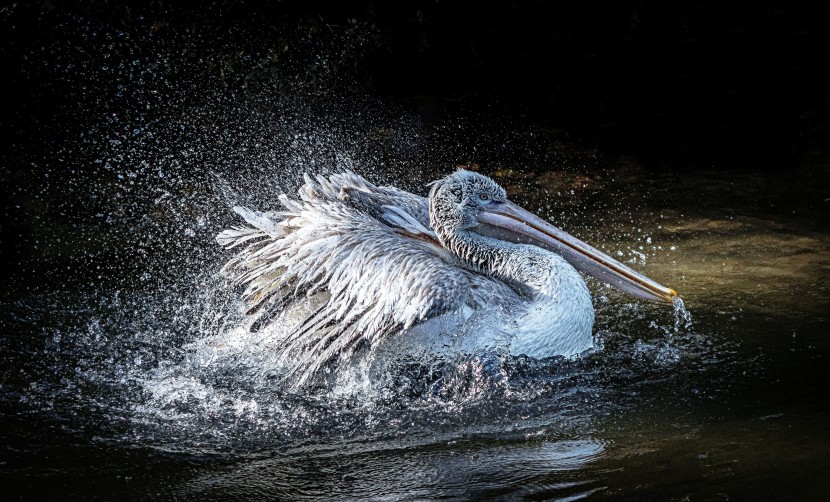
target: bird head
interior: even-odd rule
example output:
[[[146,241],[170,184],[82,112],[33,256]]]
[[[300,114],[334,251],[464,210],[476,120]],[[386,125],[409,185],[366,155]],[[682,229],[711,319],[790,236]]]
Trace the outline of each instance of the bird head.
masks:
[[[503,203],[507,200],[506,191],[491,178],[478,173],[458,168],[456,172],[440,180],[433,182],[429,197],[429,204],[430,224],[442,241],[461,230],[471,229],[479,226],[476,216],[478,212],[495,203]]]
[[[649,300],[673,302],[678,296],[673,289],[665,287],[556,227],[538,216],[511,202],[507,199],[505,190],[489,177],[470,171],[460,169],[452,174],[433,183],[429,196],[430,224],[444,247],[466,232],[473,232],[490,239],[491,245],[499,245],[491,239],[508,242],[534,245],[558,254],[578,270],[637,297]]]

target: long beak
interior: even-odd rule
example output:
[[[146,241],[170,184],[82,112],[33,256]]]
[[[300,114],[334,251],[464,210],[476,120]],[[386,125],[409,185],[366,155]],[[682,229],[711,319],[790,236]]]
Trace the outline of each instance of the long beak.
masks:
[[[653,301],[667,301],[673,303],[678,296],[675,291],[654,281],[587,244],[566,233],[530,212],[511,202],[507,201],[502,203],[492,203],[490,207],[480,210],[476,217],[484,233],[504,239],[503,231],[507,231],[513,241],[530,243],[543,247],[559,254],[578,270],[587,274],[636,297]],[[497,227],[497,232],[488,231],[487,227]]]

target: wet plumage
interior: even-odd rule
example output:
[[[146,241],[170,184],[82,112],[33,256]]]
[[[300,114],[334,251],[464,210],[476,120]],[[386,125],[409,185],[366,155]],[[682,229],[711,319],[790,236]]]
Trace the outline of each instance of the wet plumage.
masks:
[[[307,175],[296,199],[283,195],[279,199],[284,210],[264,213],[240,207],[233,208],[249,225],[227,229],[216,237],[220,245],[238,252],[221,270],[233,282],[247,286],[242,296],[253,312],[263,309],[276,313],[300,298],[319,295],[319,307],[301,321],[279,349],[306,361],[299,380],[304,381],[335,356],[347,357],[364,340],[370,347],[426,320],[447,314],[470,316],[471,312],[496,306],[514,314],[518,327],[510,352],[539,357],[576,354],[592,346],[593,311],[588,290],[580,275],[560,254],[509,235],[488,235],[492,218],[502,218],[512,227],[509,208],[519,208],[506,200],[505,191],[491,179],[477,173],[461,170],[432,184],[429,199],[390,187],[379,187],[350,172],[312,179]],[[530,228],[516,224],[518,236]]]

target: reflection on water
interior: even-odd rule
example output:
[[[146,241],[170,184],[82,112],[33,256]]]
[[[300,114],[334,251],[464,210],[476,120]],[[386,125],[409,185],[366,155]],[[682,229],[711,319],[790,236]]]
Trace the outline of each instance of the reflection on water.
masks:
[[[422,446],[402,446],[394,450],[347,453],[337,451],[315,456],[312,464],[299,469],[296,457],[308,454],[300,451],[263,460],[256,460],[198,477],[183,488],[185,493],[209,497],[221,489],[227,497],[321,497],[366,499],[373,498],[433,498],[438,494],[452,498],[475,498],[499,496],[519,497],[531,495],[546,498],[577,499],[605,489],[601,482],[584,474],[595,460],[601,457],[605,449],[602,442],[590,439],[579,440],[543,441],[531,439],[521,441],[480,441],[454,440]]]

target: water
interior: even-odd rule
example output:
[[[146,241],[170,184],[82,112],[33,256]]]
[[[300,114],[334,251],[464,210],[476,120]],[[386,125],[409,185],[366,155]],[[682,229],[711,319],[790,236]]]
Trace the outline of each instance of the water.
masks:
[[[730,500],[822,499],[830,490],[827,479],[830,413],[827,400],[827,280],[830,275],[826,158],[804,156],[792,171],[762,176],[713,170],[648,172],[632,160],[606,157],[530,120],[481,107],[452,110],[444,118],[428,121],[406,104],[376,98],[329,75],[289,47],[290,64],[269,67],[266,59],[244,56],[226,74],[175,47],[161,51],[144,35],[76,21],[60,28],[56,41],[76,37],[83,51],[69,52],[60,44],[33,49],[27,72],[54,71],[72,89],[89,88],[64,104],[60,136],[26,159],[32,163],[16,180],[16,224],[27,228],[23,257],[2,297],[0,336],[0,469],[5,497],[13,499],[392,499],[475,498]],[[273,209],[279,192],[296,190],[303,169],[323,173],[346,167],[381,182],[424,193],[424,184],[463,163],[475,163],[507,188],[512,199],[679,292],[684,301],[673,308],[634,301],[598,283],[590,283],[597,313],[595,351],[575,361],[514,359],[499,351],[469,353],[438,361],[423,357],[397,362],[380,374],[360,365],[332,376],[327,384],[296,391],[282,384],[282,362],[270,350],[280,337],[272,330],[251,333],[236,294],[216,273],[228,255],[214,243],[215,234],[235,221],[231,205]],[[311,94],[304,78],[315,80],[326,92]],[[323,53],[342,41],[322,41]]]
[[[414,363],[369,384],[358,374],[341,386],[296,392],[282,387],[266,330],[250,334],[233,291],[216,276],[222,257],[206,259],[187,245],[176,252],[195,255],[204,270],[132,287],[39,291],[4,305],[3,350],[3,478],[21,498],[71,495],[87,498],[167,496],[218,499],[271,497],[402,498],[521,496],[544,498],[695,498],[818,497],[826,488],[828,408],[822,388],[826,375],[826,300],[820,293],[827,272],[827,236],[808,227],[814,221],[791,216],[784,222],[733,204],[741,219],[711,217],[702,209],[722,202],[718,189],[733,185],[729,175],[713,182],[707,205],[659,208],[664,218],[655,220],[653,200],[663,200],[660,187],[626,195],[642,205],[621,217],[639,221],[629,237],[620,237],[622,223],[603,209],[584,208],[582,230],[607,250],[635,248],[649,237],[644,271],[677,288],[690,307],[671,309],[633,301],[599,284],[591,284],[596,297],[598,349],[578,361],[538,361],[474,355],[441,364]],[[769,180],[742,177],[745,190]],[[775,271],[775,281],[748,271]]]

